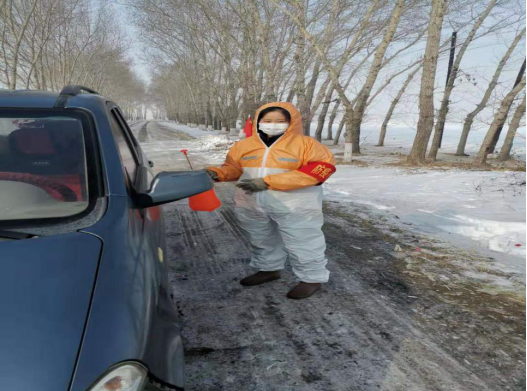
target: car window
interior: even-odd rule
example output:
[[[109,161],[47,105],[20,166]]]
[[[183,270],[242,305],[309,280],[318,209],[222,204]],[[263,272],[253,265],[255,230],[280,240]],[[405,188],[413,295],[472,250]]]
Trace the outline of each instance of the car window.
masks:
[[[135,180],[137,172],[138,163],[135,152],[132,147],[128,138],[123,128],[119,122],[116,111],[115,110],[111,110],[110,120],[111,124],[112,132],[117,143],[123,166],[126,172],[131,183],[133,184]]]
[[[72,116],[51,114],[47,116],[40,113],[32,117],[30,113],[25,113],[23,117],[0,112],[0,220],[21,220],[75,216],[89,207],[87,158],[83,125],[81,120]]]
[[[142,163],[141,160],[140,146],[133,134],[121,111],[117,108],[115,108],[114,111],[119,119],[123,127],[126,131],[126,133],[129,137],[129,138],[132,142],[135,152],[136,150],[136,155],[139,160],[140,163]]]

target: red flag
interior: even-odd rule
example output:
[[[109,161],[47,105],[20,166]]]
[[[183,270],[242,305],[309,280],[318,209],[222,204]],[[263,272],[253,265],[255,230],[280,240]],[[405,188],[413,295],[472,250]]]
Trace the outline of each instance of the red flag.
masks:
[[[250,115],[249,118],[247,120],[243,131],[244,131],[246,138],[250,137],[252,134],[252,123]]]

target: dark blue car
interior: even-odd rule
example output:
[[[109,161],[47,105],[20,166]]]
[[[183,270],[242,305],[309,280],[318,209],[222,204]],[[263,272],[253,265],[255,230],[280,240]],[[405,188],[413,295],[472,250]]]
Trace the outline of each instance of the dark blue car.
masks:
[[[181,390],[184,385],[182,342],[167,276],[165,235],[163,213],[158,205],[191,196],[212,189],[212,183],[206,172],[163,172],[154,177],[147,160],[116,104],[84,87],[68,86],[60,93],[29,91],[0,91],[0,385],[1,390],[77,391],[128,390]]]

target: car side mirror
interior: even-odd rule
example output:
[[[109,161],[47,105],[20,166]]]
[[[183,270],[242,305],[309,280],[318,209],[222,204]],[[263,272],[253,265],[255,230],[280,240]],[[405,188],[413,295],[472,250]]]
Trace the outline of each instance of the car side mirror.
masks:
[[[170,172],[162,172],[156,175],[152,182],[149,191],[142,193],[135,193],[134,200],[139,207],[144,208],[163,204],[183,199],[206,191],[212,189],[213,183],[209,175],[204,171],[174,171]]]

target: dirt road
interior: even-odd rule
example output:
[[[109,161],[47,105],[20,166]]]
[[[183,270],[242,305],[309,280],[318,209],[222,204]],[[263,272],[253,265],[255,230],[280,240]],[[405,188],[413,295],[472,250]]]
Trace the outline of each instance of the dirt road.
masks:
[[[250,253],[247,241],[235,222],[232,201],[234,185],[217,184],[216,190],[224,205],[213,213],[193,213],[184,201],[166,205],[168,247],[173,291],[183,323],[187,362],[187,390],[287,391],[454,390],[525,390],[525,309],[523,301],[508,295],[482,293],[476,285],[453,278],[456,272],[448,261],[457,254],[454,250],[427,267],[416,265],[415,258],[394,253],[394,240],[383,226],[365,216],[363,205],[344,212],[337,203],[325,203],[325,227],[331,280],[320,294],[303,301],[288,300],[285,295],[296,282],[289,268],[281,279],[258,287],[244,288],[238,280],[253,271],[248,265]],[[184,147],[191,140],[152,122],[145,126],[139,124],[134,128],[143,134],[144,149],[159,169],[185,169],[186,162],[170,148],[175,148],[168,140]],[[441,252],[441,244],[423,236],[398,231],[398,237],[435,253]],[[207,153],[192,156],[198,169],[207,163]]]

